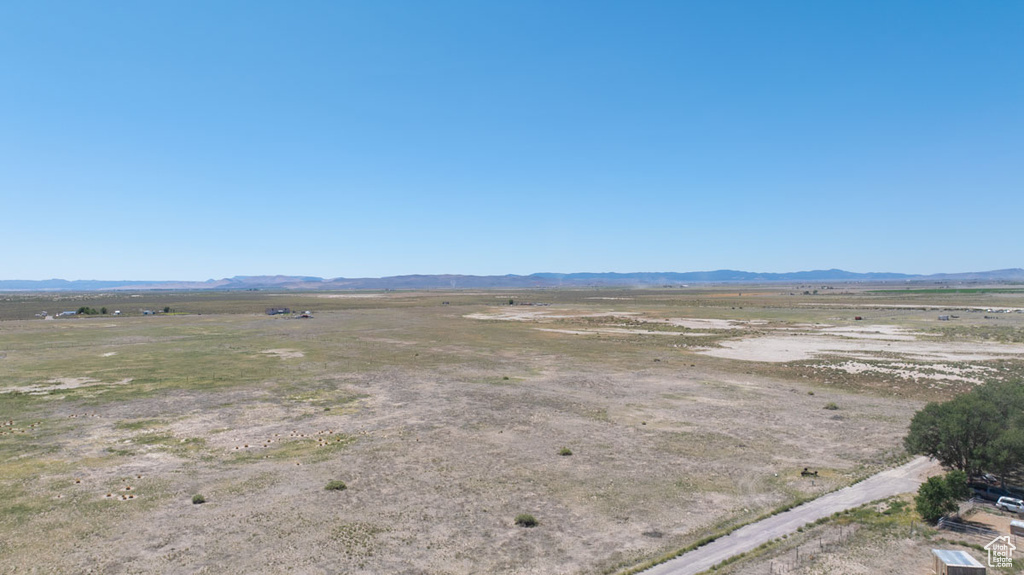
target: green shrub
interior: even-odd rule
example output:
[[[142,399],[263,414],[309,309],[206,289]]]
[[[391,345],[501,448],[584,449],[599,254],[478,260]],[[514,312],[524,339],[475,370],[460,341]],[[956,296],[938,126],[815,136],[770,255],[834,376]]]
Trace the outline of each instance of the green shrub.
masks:
[[[562,447],[559,451],[559,455],[564,456],[569,456],[573,455],[573,453],[571,449],[567,447]]]
[[[531,514],[518,514],[515,519],[515,523],[517,526],[526,527],[530,528],[539,525],[539,521]]]
[[[971,495],[968,485],[968,478],[965,472],[958,470],[953,470],[941,477],[937,476],[931,477],[921,485],[915,498],[916,509],[923,519],[931,523],[935,523],[944,516],[959,512],[959,502],[968,499]]]
[[[832,402],[828,402],[824,407],[824,409],[829,410],[838,410],[839,408],[836,403]]]
[[[194,495],[193,495],[191,500],[193,504],[197,505],[205,503],[206,501],[205,497],[201,494],[196,494]]]
[[[337,480],[332,480],[325,485],[325,490],[334,490],[339,491],[347,489],[347,485],[343,481]]]

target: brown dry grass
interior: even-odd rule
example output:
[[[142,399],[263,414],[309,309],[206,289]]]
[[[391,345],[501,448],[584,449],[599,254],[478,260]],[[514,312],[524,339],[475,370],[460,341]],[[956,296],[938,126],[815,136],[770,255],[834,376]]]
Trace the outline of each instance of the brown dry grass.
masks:
[[[543,323],[466,319],[467,314],[497,312],[507,293],[403,295],[399,298],[323,298],[334,310],[317,309],[315,320],[290,320],[251,313],[217,314],[213,299],[204,315],[56,321],[4,321],[0,327],[0,387],[30,387],[60,378],[92,378],[88,386],[0,396],[0,420],[13,422],[0,437],[0,562],[14,570],[135,572],[558,573],[608,572],[679,547],[729,525],[744,522],[793,499],[835,489],[898,459],[902,434],[923,396],[881,397],[867,385],[828,386],[787,364],[777,366],[704,356],[699,349],[762,330],[836,318],[833,308],[774,307],[778,294],[754,293],[709,307],[708,292],[572,292],[531,294],[568,318]],[[637,319],[758,320],[742,329],[712,330],[706,338],[637,333]],[[632,331],[578,335],[540,331],[536,327],[615,327],[618,323]],[[516,528],[513,518],[529,512],[541,522],[535,529]],[[324,491],[323,484],[336,478],[348,484],[345,492]],[[244,298],[226,303],[229,310],[263,302]],[[798,473],[805,466],[821,472],[813,482]],[[927,318],[901,318],[911,329]],[[194,493],[205,494],[206,504],[191,505]],[[561,447],[571,447],[573,457],[558,456]],[[651,324],[653,330],[691,328]]]

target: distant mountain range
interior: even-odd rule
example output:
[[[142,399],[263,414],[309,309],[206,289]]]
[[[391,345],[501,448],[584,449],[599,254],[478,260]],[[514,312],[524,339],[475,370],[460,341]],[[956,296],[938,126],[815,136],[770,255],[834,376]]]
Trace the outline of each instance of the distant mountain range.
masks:
[[[692,272],[584,273],[537,273],[529,275],[478,276],[472,275],[409,275],[378,278],[324,278],[308,276],[242,276],[202,282],[176,281],[161,281],[39,280],[0,280],[0,291],[193,290],[243,290],[266,289],[289,290],[348,290],[500,288],[599,287],[636,287],[707,283],[818,282],[964,281],[979,282],[1024,282],[1024,269],[1014,268],[994,271],[924,275],[893,273],[856,273],[837,269],[779,273],[766,273],[725,270]]]

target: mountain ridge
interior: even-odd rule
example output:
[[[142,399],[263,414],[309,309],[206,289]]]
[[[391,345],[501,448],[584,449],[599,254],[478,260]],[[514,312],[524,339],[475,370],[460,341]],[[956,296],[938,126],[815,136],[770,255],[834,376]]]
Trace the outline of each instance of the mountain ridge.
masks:
[[[589,287],[636,287],[691,283],[743,283],[809,281],[967,281],[1024,282],[1024,269],[1018,268],[973,272],[932,274],[926,275],[889,272],[852,272],[833,268],[826,270],[815,270],[792,272],[752,272],[724,269],[709,271],[683,272],[578,272],[568,273],[542,272],[526,275],[411,274],[376,278],[324,278],[313,276],[257,275],[195,281],[84,280],[49,279],[45,280],[0,280],[0,291],[88,291],[111,290],[222,290],[277,289],[298,291],[339,290],[502,288]]]

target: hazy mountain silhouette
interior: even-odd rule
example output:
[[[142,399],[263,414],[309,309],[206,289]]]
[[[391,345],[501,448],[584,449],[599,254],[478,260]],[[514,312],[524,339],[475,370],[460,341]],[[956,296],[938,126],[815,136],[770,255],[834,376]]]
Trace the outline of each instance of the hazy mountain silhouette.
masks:
[[[442,274],[434,275],[407,275],[376,278],[336,278],[328,279],[312,276],[242,276],[202,282],[125,280],[121,281],[89,280],[0,280],[0,291],[65,291],[134,290],[237,290],[260,289],[298,290],[498,288],[597,287],[605,286],[632,287],[709,283],[809,282],[818,281],[848,282],[865,281],[876,282],[899,281],[973,281],[1006,282],[1024,281],[1024,269],[1013,268],[993,271],[921,275],[894,273],[857,273],[837,269],[776,273],[723,270],[691,272],[579,273],[537,273],[529,275],[510,275],[488,276]]]

